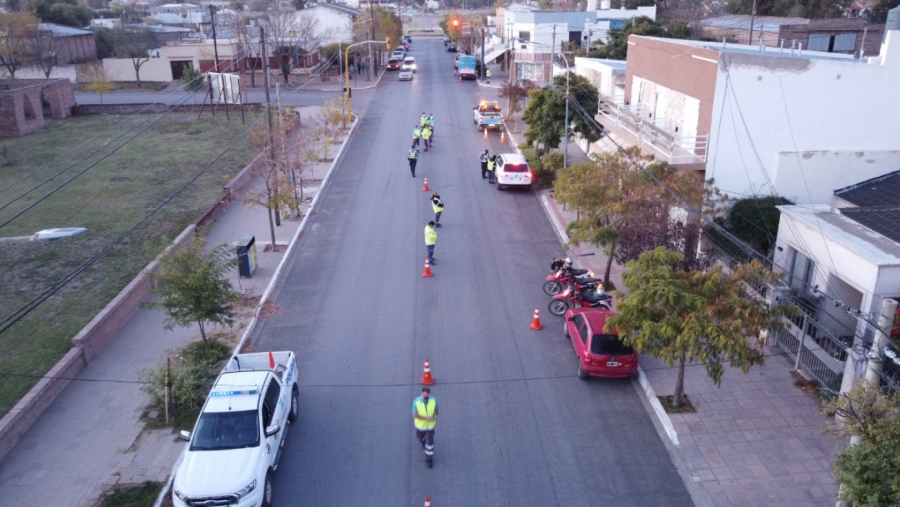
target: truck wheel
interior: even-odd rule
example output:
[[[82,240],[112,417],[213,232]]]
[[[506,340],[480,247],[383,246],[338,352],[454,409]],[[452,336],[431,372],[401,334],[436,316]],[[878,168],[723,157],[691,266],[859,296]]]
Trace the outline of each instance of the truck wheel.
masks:
[[[263,487],[263,497],[261,507],[271,507],[273,504],[273,494],[272,475],[271,470],[267,472],[265,480]]]
[[[299,403],[298,399],[299,399],[298,389],[295,385],[292,390],[290,411],[288,417],[288,421],[292,423],[296,421],[299,411]]]

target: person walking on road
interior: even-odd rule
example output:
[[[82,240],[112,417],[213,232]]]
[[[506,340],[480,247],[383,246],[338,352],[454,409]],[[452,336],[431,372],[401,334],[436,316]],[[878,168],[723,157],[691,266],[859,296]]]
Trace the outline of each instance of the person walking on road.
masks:
[[[426,226],[424,230],[425,243],[427,252],[427,258],[430,264],[434,266],[435,262],[433,255],[437,238],[437,234],[435,230],[435,225],[436,225],[434,221],[430,221]]]
[[[427,125],[428,119],[428,118],[425,112],[423,112],[421,117],[420,120],[420,125],[421,127],[425,127]]]
[[[425,126],[422,131],[422,137],[424,141],[425,147],[425,151],[428,151],[431,147],[431,141],[432,131],[429,126]]]
[[[422,132],[421,128],[417,125],[415,127],[414,125],[413,136],[413,147],[414,147],[418,148]]]
[[[426,466],[431,469],[433,465],[434,443],[434,431],[438,414],[438,406],[435,398],[430,395],[430,388],[422,388],[421,395],[413,401],[412,413],[416,430],[416,436],[422,445],[425,453]]]
[[[492,155],[494,156],[489,157],[487,164],[488,180],[489,184],[494,184],[495,176],[496,155]]]
[[[418,158],[419,154],[419,150],[413,145],[409,151],[408,159],[411,173],[413,178],[415,176],[415,172]]]
[[[432,206],[435,214],[435,226],[439,228],[442,226],[439,221],[441,215],[444,208],[443,202],[438,192],[434,192],[431,197]]]
[[[488,164],[489,160],[489,154],[488,149],[485,149],[483,153],[480,155],[481,173],[482,179],[487,178]]]
[[[434,135],[434,125],[435,121],[434,114],[432,113],[431,112],[427,120],[427,125],[429,129],[430,129],[432,133],[432,138]]]

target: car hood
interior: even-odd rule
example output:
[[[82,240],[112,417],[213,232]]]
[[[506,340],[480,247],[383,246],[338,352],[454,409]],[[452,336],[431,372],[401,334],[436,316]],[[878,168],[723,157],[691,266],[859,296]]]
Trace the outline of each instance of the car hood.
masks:
[[[190,451],[185,454],[184,459],[176,474],[174,487],[183,494],[192,497],[204,497],[230,494],[241,489],[252,481],[256,460],[252,457],[259,451],[258,447],[213,451]]]

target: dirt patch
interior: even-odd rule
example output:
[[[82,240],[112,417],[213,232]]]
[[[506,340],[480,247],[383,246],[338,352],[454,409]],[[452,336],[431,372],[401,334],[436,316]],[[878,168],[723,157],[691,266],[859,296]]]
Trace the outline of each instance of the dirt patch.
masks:
[[[658,396],[659,400],[666,412],[671,414],[692,413],[696,412],[687,395],[684,396],[681,406],[676,408],[672,405],[673,395],[667,395],[665,396]]]
[[[269,244],[265,246],[263,251],[268,253],[269,252],[282,253],[286,251],[288,247],[287,245],[274,245],[273,249],[273,245]]]
[[[260,312],[259,319],[261,321],[280,313],[281,308],[270,300],[267,300],[264,304]]]
[[[817,403],[821,403],[821,396],[819,383],[813,380],[807,378],[800,372],[795,370],[790,372],[794,380],[794,385],[809,396],[816,400]]]

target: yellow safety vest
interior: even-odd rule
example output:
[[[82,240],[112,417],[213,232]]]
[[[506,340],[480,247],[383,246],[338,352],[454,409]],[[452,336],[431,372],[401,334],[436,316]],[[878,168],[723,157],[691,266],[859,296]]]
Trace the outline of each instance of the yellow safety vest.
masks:
[[[426,226],[424,231],[425,237],[425,242],[426,246],[435,245],[437,238],[437,234],[433,227]]]
[[[494,161],[490,160],[487,163],[487,170],[491,172],[493,172],[494,171],[495,163]]]
[[[439,206],[434,202],[436,201],[432,200],[433,211],[436,213],[441,212],[444,210],[443,206]]]
[[[422,401],[417,399],[416,404],[417,412],[420,417],[434,417],[436,405],[434,398],[429,398],[427,404]],[[434,430],[436,421],[433,420],[429,421],[418,419],[414,419],[415,427],[419,430]]]
[[[426,128],[423,130],[422,137],[427,140],[430,139],[432,132],[429,128]]]
[[[413,133],[413,137],[415,138],[419,138],[421,134],[421,133],[420,129],[416,128],[418,129],[414,129]]]

